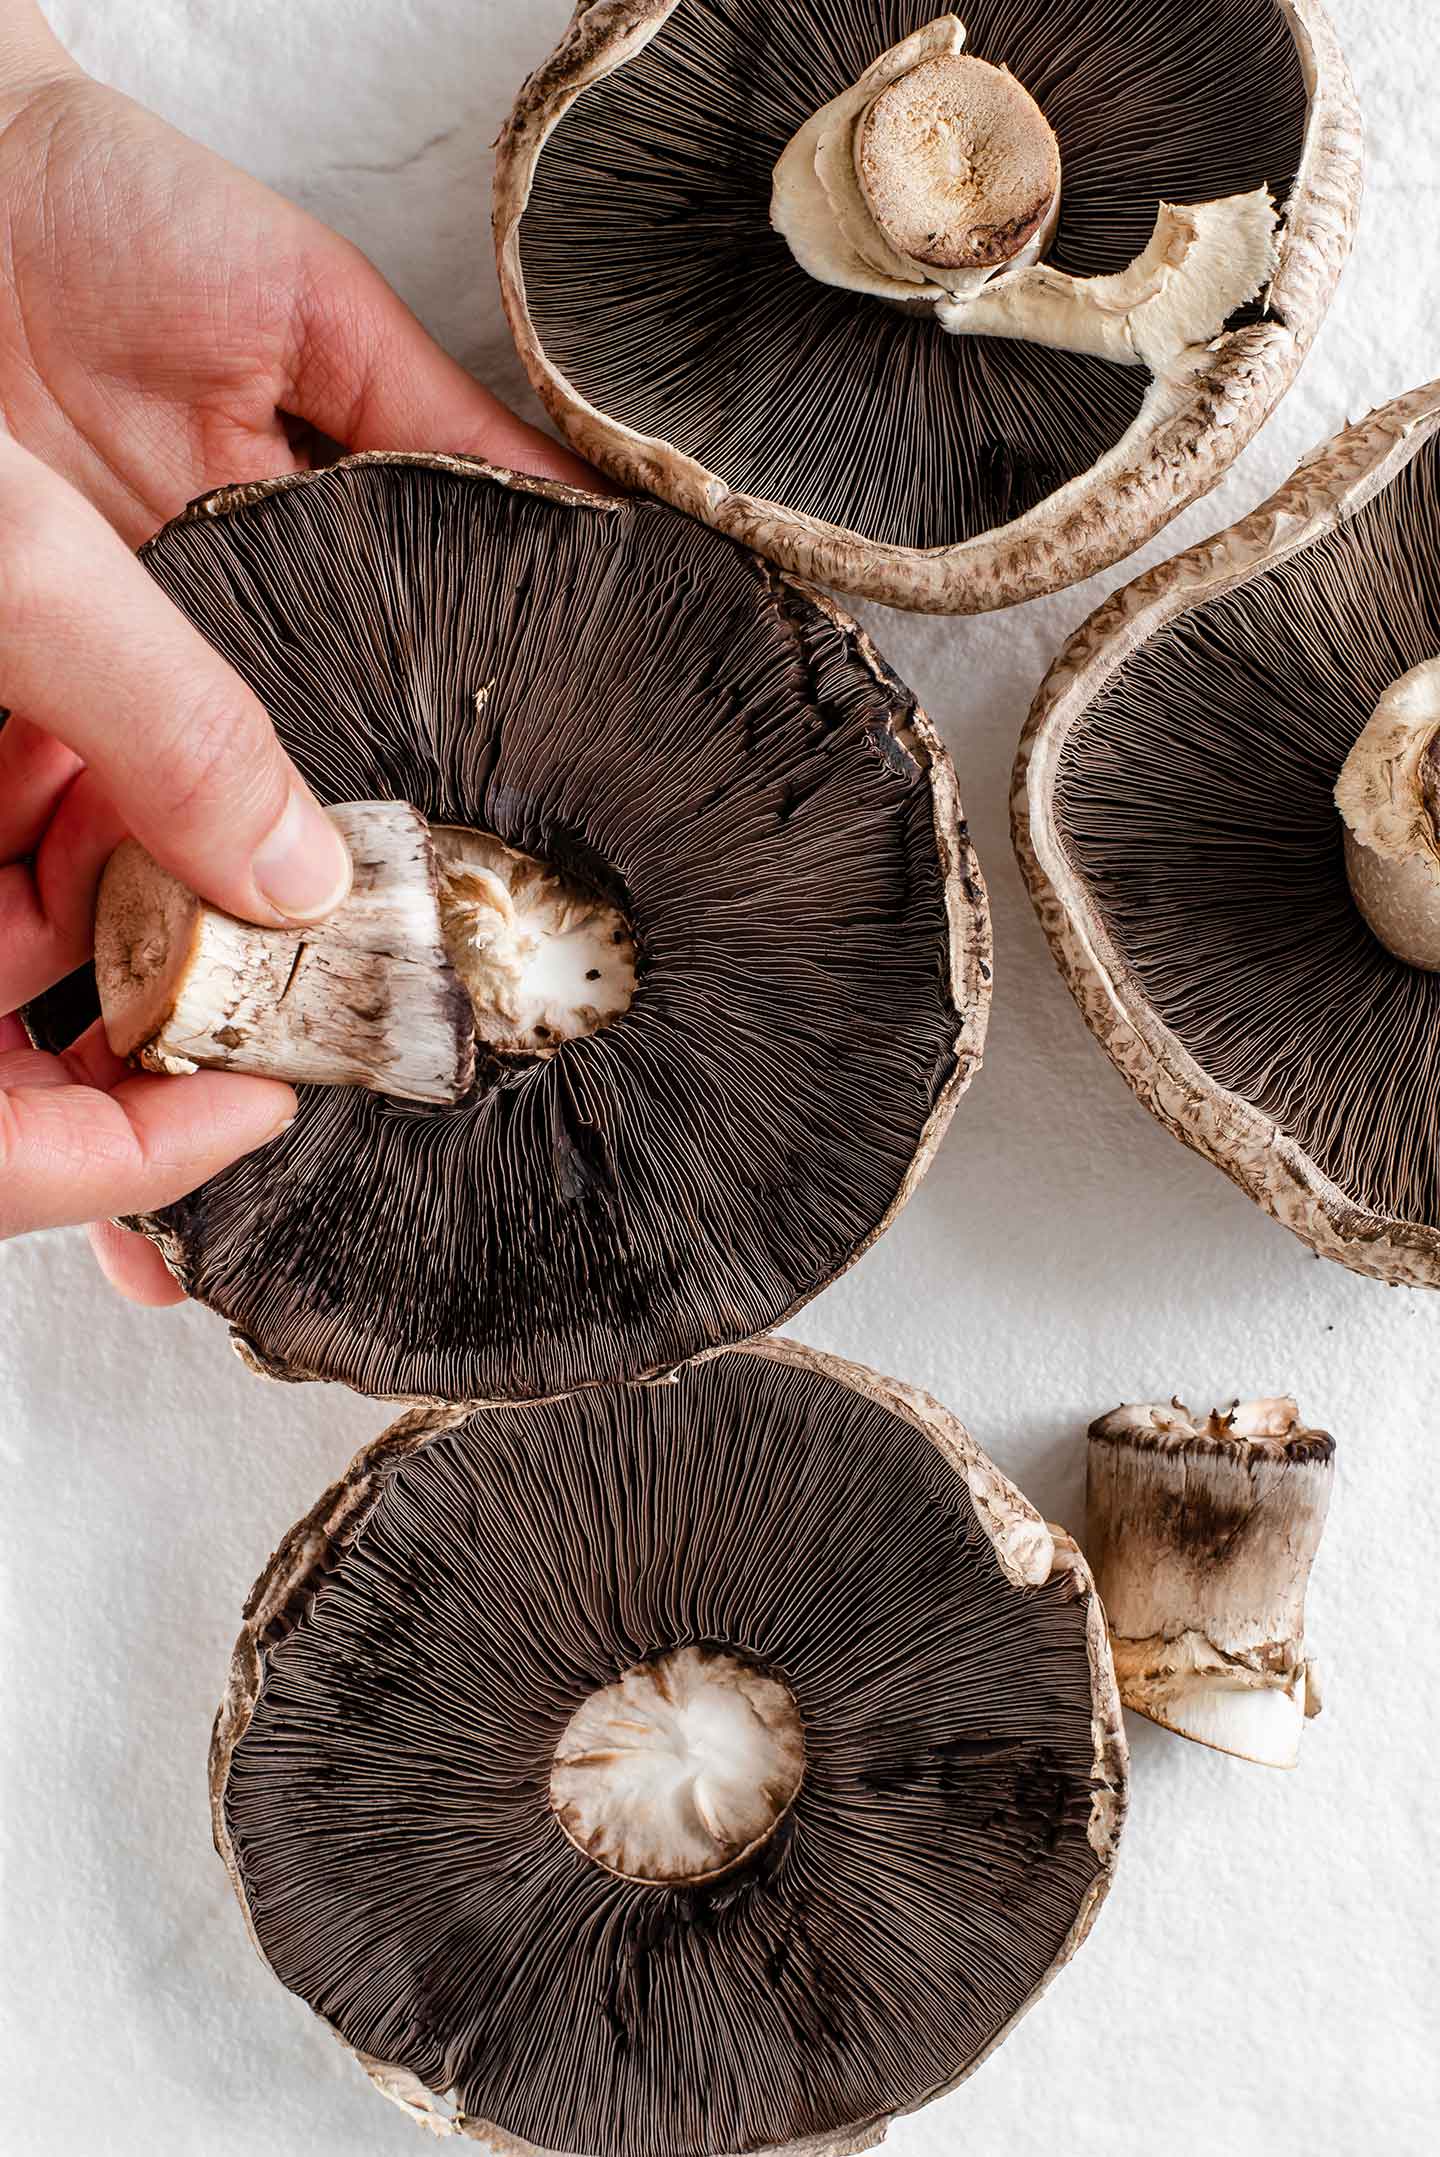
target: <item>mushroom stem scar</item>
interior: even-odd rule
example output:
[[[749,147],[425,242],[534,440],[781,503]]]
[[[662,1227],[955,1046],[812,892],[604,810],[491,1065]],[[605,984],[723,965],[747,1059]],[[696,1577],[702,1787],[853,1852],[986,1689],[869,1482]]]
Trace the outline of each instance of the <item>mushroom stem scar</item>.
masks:
[[[687,1645],[636,1666],[580,1703],[557,1747],[551,1772],[551,1808],[567,1839],[602,1868],[626,1878],[667,1885],[713,1878],[755,1855],[771,1837],[799,1791],[806,1752],[798,1708],[786,1685],[732,1653]]]
[[[1295,1766],[1303,1721],[1320,1710],[1318,1683],[1305,1651],[1304,1602],[1309,1573],[1325,1524],[1333,1479],[1334,1443],[1328,1434],[1303,1428],[1294,1400],[1281,1398],[1242,1403],[1199,1422],[1179,1402],[1121,1407],[1090,1426],[1088,1456],[1088,1550],[1108,1621],[1123,1704],[1191,1740],[1273,1767]]]
[[[472,1001],[476,1036],[499,1053],[547,1056],[567,1040],[596,1033],[629,1008],[636,984],[634,938],[621,912],[557,872],[480,831],[458,826],[435,826],[430,833],[438,864],[441,924],[450,960]]]
[[[1347,757],[1336,787],[1336,804],[1344,820],[1346,865],[1355,902],[1377,938],[1398,958],[1425,971],[1440,971],[1440,661],[1439,657],[1414,669],[1389,686]]]

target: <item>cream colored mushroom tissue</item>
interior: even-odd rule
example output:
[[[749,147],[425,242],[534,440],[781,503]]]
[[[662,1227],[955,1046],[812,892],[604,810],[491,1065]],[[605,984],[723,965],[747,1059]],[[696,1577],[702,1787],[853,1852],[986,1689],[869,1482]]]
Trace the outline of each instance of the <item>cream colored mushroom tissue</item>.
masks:
[[[1132,2157],[1160,2145],[1168,2157],[1426,2157],[1440,2144],[1440,1845],[1434,1829],[1440,1682],[1431,1642],[1440,1515],[1440,1296],[1391,1290],[1319,1261],[1147,1117],[1085,1030],[1049,958],[1010,857],[1005,806],[1012,751],[1031,695],[1060,641],[1135,564],[1079,589],[990,620],[918,621],[867,610],[883,648],[920,694],[951,746],[994,901],[998,979],[988,1058],[929,1177],[898,1226],[795,1330],[937,1392],[1049,1515],[1082,1531],[1086,1424],[1118,1400],[1291,1392],[1340,1442],[1338,1489],[1307,1612],[1327,1691],[1295,1774],[1264,1772],[1134,1723],[1134,1818],[1092,1943],[994,2058],[957,2094],[891,2130],[901,2157]],[[209,1313],[133,1311],[107,1294],[76,1231],[0,1247],[0,1455],[4,1459],[3,1654],[0,1671],[0,2150],[8,2157],[412,2157],[428,2145],[255,1958],[208,1835],[205,1750],[242,1599],[276,1539],[387,1414],[334,1388],[270,1387],[244,1373]],[[501,393],[533,411],[502,322],[488,249],[489,146],[521,78],[559,36],[570,0],[231,0],[50,0],[54,21],[86,64],[292,195],[365,247],[449,348]],[[1373,169],[1357,254],[1299,385],[1224,485],[1146,552],[1147,563],[1236,519],[1347,419],[1439,373],[1440,49],[1432,0],[1331,0],[1369,122]]]

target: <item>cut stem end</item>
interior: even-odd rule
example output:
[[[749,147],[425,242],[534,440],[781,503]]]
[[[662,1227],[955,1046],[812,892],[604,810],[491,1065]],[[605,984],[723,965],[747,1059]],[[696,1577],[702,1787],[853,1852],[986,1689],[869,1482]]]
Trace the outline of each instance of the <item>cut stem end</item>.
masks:
[[[948,54],[922,62],[878,93],[861,114],[854,131],[853,152],[861,190],[878,229],[896,253],[935,271],[994,271],[1022,257],[1032,260],[1053,231],[1058,215],[1061,173],[1058,143],[1038,104],[1010,73],[966,54]]]

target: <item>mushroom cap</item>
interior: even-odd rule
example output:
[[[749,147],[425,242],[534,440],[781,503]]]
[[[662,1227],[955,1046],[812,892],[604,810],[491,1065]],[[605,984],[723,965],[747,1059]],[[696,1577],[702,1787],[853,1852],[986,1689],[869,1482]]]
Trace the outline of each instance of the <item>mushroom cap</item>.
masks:
[[[976,2066],[1080,1944],[1107,1889],[1125,1804],[1126,1756],[1103,1616],[1079,1550],[1045,1524],[936,1402],[862,1368],[774,1339],[688,1368],[672,1386],[595,1391],[548,1405],[410,1415],[370,1447],[285,1540],[251,1596],[212,1746],[215,1836],[259,1953],[357,2055],[382,2088],[429,2126],[501,2148],[666,2157],[764,2149],[859,2150],[878,2138],[888,2117],[942,2093]],[[552,1759],[578,1706],[643,1658],[694,1645],[744,1659],[786,1686],[804,1722],[805,1776],[781,1825],[748,1867],[683,1887],[619,1878],[568,1840],[550,1807]]]
[[[1085,624],[1052,667],[1031,712],[1014,774],[1013,832],[1020,863],[1056,959],[1091,1029],[1150,1111],[1322,1255],[1389,1282],[1440,1286],[1440,1132],[1433,1114],[1440,1049],[1440,979],[1395,959],[1368,929],[1351,893],[1334,790],[1341,767],[1388,685],[1440,650],[1440,383],[1398,399],[1321,449],[1253,516],[1120,590]]]
[[[1008,68],[1041,106],[1060,143],[1064,192],[1052,263],[1078,278],[1117,273],[1146,248],[1161,202],[1201,202],[1269,187],[1283,208],[1279,267],[1261,308],[1243,311],[1187,370],[1151,390],[1146,370],[1004,337],[948,335],[931,316],[813,281],[769,221],[771,170],[796,129],[895,42],[934,17],[926,0],[836,10],[820,0],[602,0],[580,10],[555,52],[523,88],[498,150],[494,216],[502,294],[524,366],[555,420],[588,457],[786,564],[846,591],[929,612],[979,613],[1061,588],[1125,556],[1216,483],[1293,380],[1328,304],[1353,236],[1361,182],[1361,126],[1345,62],[1319,0],[1158,0],[1146,10],[1103,11],[1090,0],[978,0],[964,11],[967,53]]]
[[[656,503],[599,498],[448,457],[366,455],[276,483],[222,489],[173,522],[144,551],[148,569],[256,690],[320,799],[406,799],[434,824],[477,826],[616,904],[637,938],[638,988],[622,1017],[542,1059],[480,1058],[475,1089],[455,1108],[431,1109],[353,1090],[305,1088],[291,1129],[175,1206],[141,1221],[189,1292],[228,1317],[249,1360],[273,1376],[334,1378],[375,1396],[444,1400],[523,1399],[652,1374],[769,1329],[843,1270],[881,1231],[921,1175],[979,1058],[989,991],[988,915],[948,760],[925,716],[847,616],[749,553]]]

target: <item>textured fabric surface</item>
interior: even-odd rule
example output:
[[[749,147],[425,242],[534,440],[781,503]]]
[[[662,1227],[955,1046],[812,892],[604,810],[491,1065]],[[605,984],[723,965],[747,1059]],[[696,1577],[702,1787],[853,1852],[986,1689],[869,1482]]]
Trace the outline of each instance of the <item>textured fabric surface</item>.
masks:
[[[1433,1737],[1440,1701],[1428,1639],[1434,1547],[1440,1298],[1387,1289],[1320,1263],[1148,1119],[1078,1020],[1024,899],[1005,835],[1009,766],[1028,700],[1062,638],[1138,561],[1088,586],[988,621],[915,622],[869,609],[870,624],[953,748],[996,912],[998,983],[987,1064],[923,1188],[894,1232],[795,1329],[939,1392],[1043,1510],[1082,1528],[1084,1424],[1120,1400],[1181,1393],[1196,1403],[1286,1387],[1341,1441],[1338,1488],[1309,1603],[1328,1701],[1292,1776],[1247,1767],[1134,1723],[1134,1810],[1113,1891],[1088,1948],[991,2062],[962,2091],[892,2130],[900,2157],[1137,2157],[1159,2138],[1169,2157],[1425,2156],[1440,2116]],[[334,1388],[270,1389],[244,1374],[206,1312],[138,1314],[108,1297],[74,1234],[0,1249],[0,1456],[7,1527],[0,1721],[0,2148],[16,2157],[404,2157],[430,2148],[255,1960],[208,1837],[205,1749],[242,1598],[277,1537],[387,1416]],[[229,0],[54,0],[53,17],[87,64],[301,200],[367,247],[445,343],[503,393],[521,401],[488,255],[488,148],[519,79],[554,43],[568,0]],[[1139,559],[1160,558],[1260,501],[1310,446],[1368,408],[1440,372],[1440,291],[1395,237],[1416,229],[1433,261],[1440,57],[1430,0],[1332,0],[1370,123],[1372,174],[1357,254],[1300,384],[1224,486]]]

